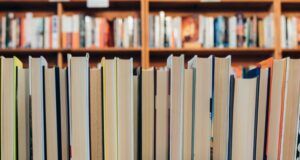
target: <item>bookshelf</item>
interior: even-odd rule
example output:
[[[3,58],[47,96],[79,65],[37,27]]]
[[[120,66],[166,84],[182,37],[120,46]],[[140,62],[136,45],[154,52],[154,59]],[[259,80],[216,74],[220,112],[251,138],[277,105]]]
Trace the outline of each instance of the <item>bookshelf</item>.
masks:
[[[34,16],[43,16],[57,14],[61,18],[63,14],[70,15],[77,13],[89,13],[89,15],[102,16],[110,19],[116,17],[123,17],[130,15],[141,18],[141,47],[137,48],[116,48],[112,47],[97,49],[68,49],[62,48],[61,41],[59,49],[0,49],[0,54],[7,56],[18,55],[26,63],[28,55],[36,56],[41,55],[45,56],[51,65],[66,66],[66,54],[69,53],[76,55],[82,55],[87,52],[91,55],[91,63],[94,65],[99,62],[102,56],[109,57],[117,56],[127,58],[131,57],[134,58],[134,65],[146,68],[153,66],[163,66],[165,63],[165,58],[170,54],[186,54],[188,59],[191,55],[206,56],[213,54],[217,56],[225,56],[229,54],[233,56],[233,65],[252,64],[269,57],[279,58],[287,56],[295,57],[299,57],[300,53],[300,48],[286,49],[281,48],[280,15],[300,15],[300,0],[222,0],[219,2],[200,2],[200,0],[110,0],[110,7],[103,9],[90,9],[86,7],[86,0],[72,0],[63,2],[59,1],[51,2],[47,0],[0,0],[0,16],[7,12],[14,12],[16,16],[24,16],[26,12],[32,12]],[[179,15],[188,15],[194,13],[200,13],[206,15],[232,15],[238,12],[242,12],[246,15],[251,15],[255,14],[259,17],[263,17],[272,12],[274,16],[275,31],[274,48],[206,48],[188,49],[184,48],[180,49],[172,48],[150,48],[148,39],[149,35],[149,30],[148,23],[149,14],[157,13],[161,10],[165,10],[166,14],[174,16]]]

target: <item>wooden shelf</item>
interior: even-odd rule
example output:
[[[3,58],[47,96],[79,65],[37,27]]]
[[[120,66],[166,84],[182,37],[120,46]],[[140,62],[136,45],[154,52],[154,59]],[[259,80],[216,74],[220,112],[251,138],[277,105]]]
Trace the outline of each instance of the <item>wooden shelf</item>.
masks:
[[[83,54],[88,53],[93,54],[108,55],[106,54],[121,55],[131,55],[129,54],[135,55],[139,55],[141,52],[141,48],[96,48],[88,49],[82,48],[80,49],[64,49],[60,51],[63,53],[68,53]]]
[[[21,49],[0,49],[0,54],[29,54],[27,53],[37,54],[41,53],[44,54],[48,54],[61,52],[66,53],[66,52],[77,53],[85,53],[89,52],[90,53],[119,53],[117,52],[124,53],[137,53],[141,52],[141,48],[94,48],[90,49],[86,48],[74,49],[31,49],[23,48],[25,49],[19,48]]]
[[[293,56],[300,56],[300,48],[295,48],[291,49],[283,49],[282,52],[283,55],[287,55],[290,56],[288,55]]]
[[[184,48],[180,49],[172,48],[152,48],[154,49],[150,49],[150,55],[162,55],[177,54],[196,55],[201,55],[205,56],[213,54],[213,55],[220,56],[232,55],[241,56],[267,55],[271,55],[274,53],[274,49],[258,48],[206,48],[192,49]]]
[[[273,0],[223,0],[219,2],[202,2],[199,0],[149,0],[150,6],[150,10],[176,10],[174,11],[183,10],[188,10],[188,11],[192,10],[204,12],[215,12],[234,11],[269,11],[273,3]]]
[[[37,54],[35,55],[42,54],[54,54],[60,51],[58,50],[60,49],[35,49],[22,48],[18,49],[0,49],[0,54],[5,54],[3,55],[12,54],[22,55],[30,54],[34,54],[32,55]]]

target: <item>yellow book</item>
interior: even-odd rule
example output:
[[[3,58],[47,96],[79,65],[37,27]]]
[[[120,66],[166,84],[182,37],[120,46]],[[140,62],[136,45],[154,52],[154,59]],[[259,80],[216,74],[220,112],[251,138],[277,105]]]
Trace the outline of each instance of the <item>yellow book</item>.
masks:
[[[1,126],[2,130],[1,139],[2,146],[7,146],[3,148],[2,149],[1,159],[9,159],[16,160],[17,158],[17,128],[16,124],[17,116],[17,85],[17,68],[22,68],[23,66],[22,62],[18,59],[18,58],[15,57],[11,58],[1,58],[1,75],[2,73],[1,80],[1,86],[6,86],[1,88],[1,97],[2,101],[1,102],[1,119],[2,117]]]

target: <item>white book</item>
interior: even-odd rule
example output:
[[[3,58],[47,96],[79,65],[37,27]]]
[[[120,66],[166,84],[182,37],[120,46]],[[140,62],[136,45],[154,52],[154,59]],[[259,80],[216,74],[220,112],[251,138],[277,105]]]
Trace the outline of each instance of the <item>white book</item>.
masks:
[[[229,47],[232,48],[236,48],[237,46],[237,31],[236,33],[237,27],[237,20],[236,16],[233,16],[229,18]]]
[[[160,23],[159,16],[155,16],[154,19],[154,35],[155,33],[154,40],[154,46],[155,48],[159,48],[160,46],[160,25],[159,25]]]
[[[281,47],[283,48],[287,48],[287,37],[286,35],[287,33],[286,28],[287,30],[286,25],[287,25],[286,22],[286,17],[283,15],[281,15]]]
[[[32,131],[32,142],[33,160],[45,160],[46,158],[45,143],[45,121],[44,112],[45,114],[44,108],[45,100],[43,94],[44,96],[44,78],[43,74],[44,70],[48,65],[47,62],[44,57],[37,58],[33,58],[29,55],[29,81],[30,91],[29,91],[31,98],[31,104],[32,124],[32,128],[34,128]]]
[[[54,49],[59,48],[60,38],[59,21],[59,17],[55,15],[53,16],[52,17],[52,34],[51,32],[52,36],[52,48]]]
[[[25,38],[24,36],[25,40],[25,46],[22,47],[29,48],[31,47],[32,40],[33,38],[32,35],[33,30],[34,32],[33,19],[33,14],[31,12],[27,12],[25,16],[25,26],[24,24]]]
[[[177,160],[182,160],[183,156],[183,105],[184,73],[184,55],[179,56],[181,57],[176,57],[172,55],[168,57],[167,61],[167,65],[170,70],[170,159],[172,160],[179,159]]]
[[[161,11],[159,13],[159,32],[160,30],[159,35],[159,47],[162,48],[166,46],[164,44],[165,40],[165,12]]]
[[[11,26],[12,38],[10,46],[11,45],[10,47],[12,48],[16,48],[17,38],[17,20],[15,19],[14,18],[11,22]]]
[[[166,16],[165,19],[165,27],[166,25],[165,31],[166,35],[165,39],[166,38],[165,40],[166,44],[165,42],[165,47],[171,47],[172,43],[172,18],[170,16]]]
[[[140,31],[140,19],[136,18],[134,18],[133,21],[134,28],[133,29],[133,41],[132,39],[133,43],[133,47],[139,47],[141,42],[140,41],[141,32]]]
[[[92,46],[92,17],[88,16],[85,16],[85,47],[88,48]]]
[[[70,83],[68,84],[70,89],[69,96],[70,94],[69,100],[71,103],[69,104],[70,108],[70,112],[72,112],[70,118],[70,136],[71,146],[72,160],[90,160],[90,140],[89,135],[90,137],[89,110],[89,56],[87,55],[84,57],[73,57],[70,55],[68,55],[68,64],[70,73],[68,78]]]
[[[120,18],[116,18],[114,21],[114,46],[117,47],[122,47],[122,34],[123,20]]]
[[[99,48],[100,46],[100,19],[99,18],[95,18],[95,24],[94,28],[95,26],[94,31],[94,43],[95,47]]]
[[[127,48],[131,46],[132,43],[131,42],[133,34],[133,18],[130,16],[124,19],[123,32],[122,32],[123,34],[122,39],[123,37],[122,41],[123,43],[122,42],[123,45],[121,46]]]
[[[206,17],[202,15],[199,15],[199,26],[198,24],[199,30],[198,28],[199,34],[199,42],[201,46],[203,46],[205,42],[205,29]]]
[[[212,17],[206,17],[205,28],[206,29],[205,32],[205,40],[204,47],[206,48],[210,48],[214,47],[214,18]]]
[[[117,100],[118,130],[118,157],[122,157],[121,159],[133,160],[134,156],[134,135],[133,102],[133,59],[121,59],[117,58],[116,64],[117,68]]]
[[[45,18],[44,29],[44,47],[45,49],[49,49],[50,47],[50,41],[49,43],[50,37],[50,18],[48,17]]]
[[[211,56],[207,58],[199,58],[195,55],[188,63],[188,67],[194,70],[193,78],[194,80],[193,85],[195,97],[193,100],[194,101],[193,116],[194,126],[193,133],[194,137],[192,138],[194,142],[192,148],[194,148],[194,153],[192,153],[195,159],[210,160],[211,154],[210,156],[211,132],[212,127],[211,125],[210,110],[211,100],[213,95],[212,94],[213,67],[213,57]]]
[[[182,21],[181,17],[176,17],[172,19],[173,34],[174,42],[174,47],[178,48],[182,48],[181,30],[181,25]]]
[[[2,27],[1,33],[2,37],[0,37],[2,42],[1,46],[0,46],[2,49],[6,48],[5,41],[6,37],[5,39],[6,35],[6,22],[7,20],[5,16],[4,15],[1,19],[1,29]]]
[[[87,7],[90,8],[108,8],[109,6],[109,0],[87,0]]]
[[[293,30],[292,28],[293,33],[292,36],[293,36],[292,40],[292,44],[293,48],[296,48],[298,46],[297,41],[297,34],[298,36],[297,31],[298,33],[297,28],[297,17],[292,17],[292,24]]]

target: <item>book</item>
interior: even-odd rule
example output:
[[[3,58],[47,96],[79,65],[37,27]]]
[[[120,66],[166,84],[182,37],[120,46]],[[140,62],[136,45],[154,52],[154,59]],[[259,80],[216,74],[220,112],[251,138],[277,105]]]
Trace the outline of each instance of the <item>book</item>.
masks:
[[[103,138],[102,111],[102,69],[100,65],[96,68],[94,68],[90,69],[90,121],[91,131],[90,135],[91,139],[91,159],[103,159]]]
[[[296,150],[298,149],[297,142],[296,143],[298,129],[299,111],[299,98],[300,72],[299,68],[300,62],[298,59],[293,59],[287,58],[286,80],[285,95],[283,117],[282,121],[283,121],[282,133],[281,152],[280,150],[281,159],[292,159],[294,158],[296,154]]]
[[[56,89],[58,89],[55,84],[60,83],[57,80],[56,76],[56,72],[58,72],[58,68],[44,68],[44,74],[45,78],[44,82],[45,88],[44,86],[45,100],[45,112],[46,140],[46,155],[47,159],[60,159],[61,157],[61,150],[59,150],[61,147],[61,143],[59,139],[60,127],[59,120],[60,114],[58,105],[60,104],[59,99],[57,93]]]
[[[70,110],[71,114],[70,119],[70,126],[71,152],[72,153],[71,158],[74,160],[78,160],[83,159],[90,160],[90,126],[89,119],[90,121],[89,110],[89,68],[88,64],[89,60],[88,54],[86,57],[73,57],[70,55],[68,55],[68,60],[70,72],[70,77],[68,77],[70,82],[69,84],[70,90],[69,95],[70,93]]]
[[[258,102],[257,129],[256,148],[256,159],[262,159],[264,156],[265,139],[266,131],[265,129],[267,124],[266,125],[267,119],[268,100],[269,90],[269,80],[270,68],[268,67],[263,67],[260,69],[260,73],[259,78],[260,76],[259,85],[259,99],[258,97],[259,104]]]
[[[17,144],[18,146],[17,137],[18,137],[17,130],[17,69],[23,67],[22,63],[19,59],[15,57],[11,58],[7,58],[1,57],[1,113],[1,154],[1,159],[8,159],[17,160]]]
[[[184,104],[183,100],[184,96],[183,97],[184,83],[184,54],[179,57],[171,55],[170,55],[167,60],[167,67],[169,68],[170,72],[170,159],[176,159],[182,157],[183,145],[183,104]]]
[[[193,128],[193,121],[195,117],[193,115],[194,108],[193,104],[194,92],[193,85],[194,87],[193,80],[194,82],[193,74],[194,70],[190,68],[191,69],[185,69],[184,74],[184,97],[183,120],[183,155],[184,159],[192,159],[192,155],[194,157],[193,149],[194,147],[193,143],[194,141],[193,137],[194,133],[192,133],[194,129]]]
[[[69,115],[69,109],[68,92],[67,69],[63,68],[65,69],[60,68],[59,71],[59,76],[56,77],[57,78],[59,77],[59,86],[60,106],[60,131],[62,132],[58,133],[61,137],[60,136],[61,142],[61,156],[62,160],[68,160],[70,156],[70,137],[69,132],[70,134]]]
[[[142,92],[141,90],[142,96],[142,109],[141,113],[142,119],[142,133],[141,131],[142,137],[142,159],[149,160],[153,160],[155,157],[154,153],[155,153],[154,149],[155,141],[154,137],[155,133],[154,126],[154,115],[155,107],[154,100],[155,102],[154,83],[154,70],[155,69],[152,68],[148,69],[142,69],[142,78],[141,82],[142,86]]]
[[[118,157],[121,157],[125,159],[133,159],[134,157],[134,124],[133,99],[133,59],[123,59],[117,58],[116,63],[117,80],[116,84],[117,88],[117,110],[118,138]]]
[[[255,136],[254,136],[256,104],[257,92],[257,77],[253,78],[236,78],[235,81],[234,99],[233,116],[232,147],[232,160],[245,159],[252,160],[255,152],[254,148]]]
[[[32,148],[33,160],[38,160],[36,159],[42,160],[46,159],[46,145],[45,138],[46,140],[45,134],[46,136],[45,130],[46,126],[45,125],[45,98],[44,91],[45,81],[44,72],[44,68],[47,68],[48,64],[44,57],[40,56],[42,57],[32,58],[34,57],[29,57],[29,72],[30,76],[29,77],[31,104],[31,111],[32,133]]]
[[[116,58],[112,59],[108,59],[102,58],[101,63],[101,64],[103,68],[103,114],[104,136],[104,159],[108,159],[117,160],[118,158],[118,114],[117,93],[117,60]]]
[[[199,27],[198,26],[199,22],[198,21],[198,17],[194,16],[190,16],[186,17],[182,17],[182,24],[181,28],[182,38],[183,47],[186,48],[193,47],[191,48],[200,47],[199,43],[198,42],[199,36],[198,32]]]
[[[192,155],[193,155],[195,159],[202,159],[209,160],[210,158],[211,130],[212,129],[211,124],[210,110],[211,106],[212,92],[213,57],[211,56],[207,58],[199,58],[195,55],[188,63],[189,68],[193,69],[194,73],[193,78],[194,95],[193,103],[194,101],[193,116],[193,125],[194,129],[193,138],[193,151]]]
[[[232,57],[228,56],[225,58],[220,58],[216,57],[215,60],[214,64],[213,93],[214,93],[213,97],[213,105],[214,103],[212,116],[213,126],[213,159],[225,159],[227,158],[228,146],[229,114],[229,105],[230,83],[230,76],[231,62],[231,58]]]
[[[157,70],[156,74],[156,78],[155,109],[155,128],[155,133],[156,137],[155,142],[155,158],[158,159],[168,159],[169,155],[169,130],[168,132],[169,126],[169,94],[168,90],[169,74],[169,70],[166,68],[161,68]]]
[[[140,134],[139,129],[139,123],[140,113],[139,115],[140,108],[139,89],[140,91],[139,82],[139,76],[136,74],[134,74],[133,79],[133,108],[134,130],[134,160],[138,160],[139,154],[140,139],[139,138]]]
[[[30,160],[30,115],[29,94],[29,73],[28,69],[26,69],[18,68],[17,73],[17,78],[18,76],[17,83],[17,117],[18,123],[17,121],[18,127],[18,159]]]
[[[281,119],[283,110],[285,83],[286,79],[286,59],[282,59],[278,60],[274,60],[274,62],[272,67],[271,86],[270,97],[269,104],[270,102],[268,117],[268,118],[267,141],[266,139],[267,146],[266,151],[266,155],[268,159],[278,159],[281,151],[280,146],[282,145],[280,144],[282,131],[281,125],[282,121]]]

